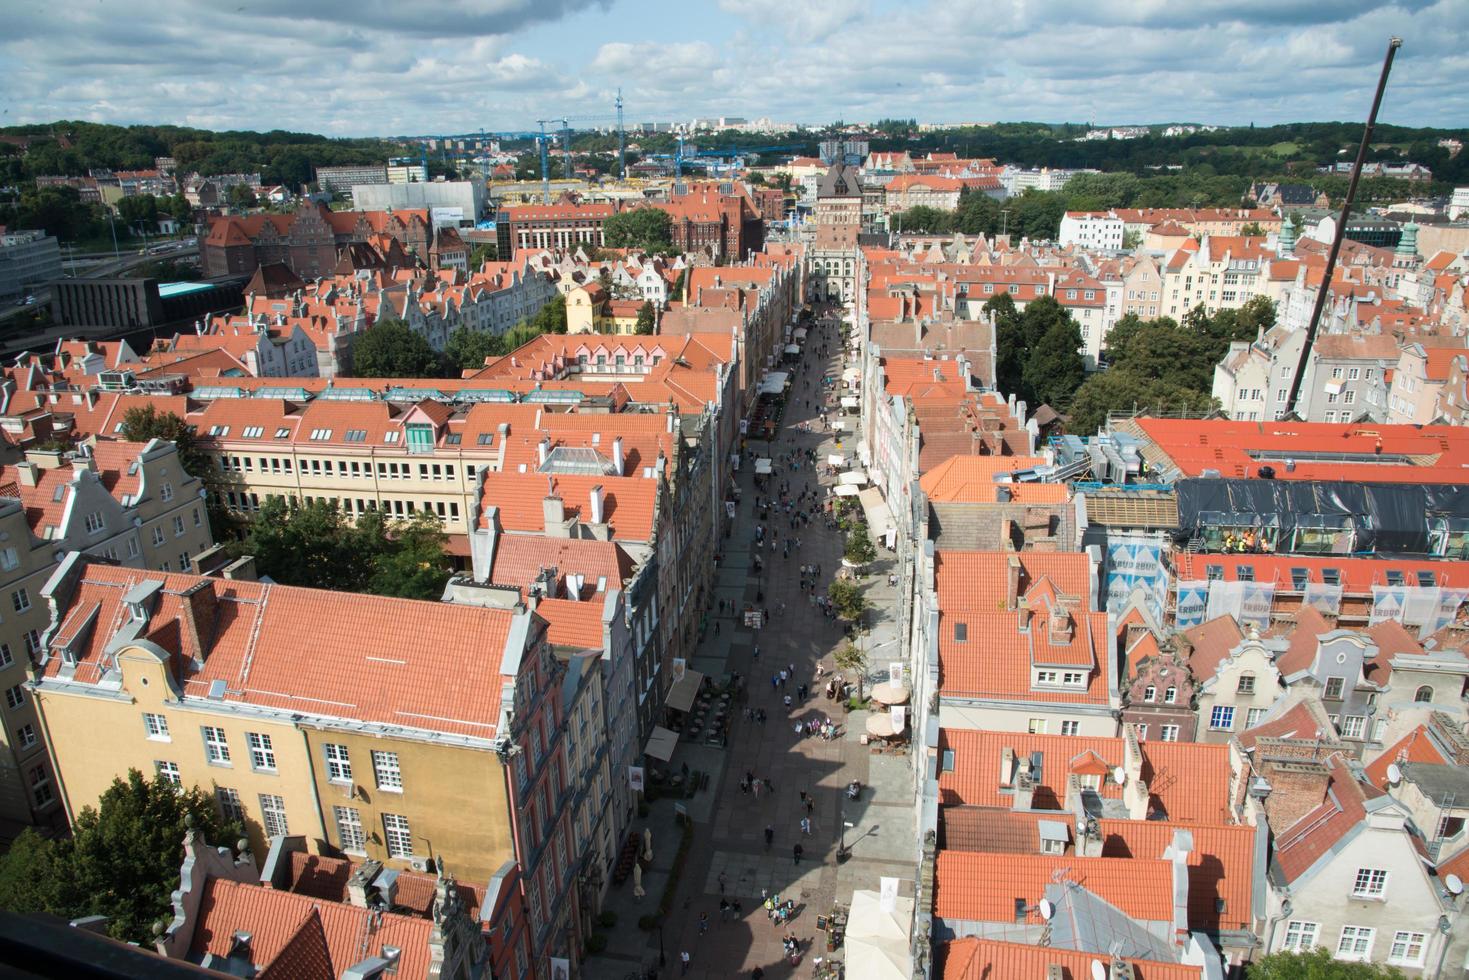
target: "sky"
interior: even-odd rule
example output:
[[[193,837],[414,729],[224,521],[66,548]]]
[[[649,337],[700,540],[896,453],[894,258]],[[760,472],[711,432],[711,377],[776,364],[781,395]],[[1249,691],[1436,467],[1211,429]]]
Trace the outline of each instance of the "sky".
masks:
[[[1025,0],[438,0],[432,4],[389,0],[0,0],[0,125],[67,119],[265,130],[278,128],[340,136],[438,134],[527,130],[539,117],[610,116],[620,86],[629,123],[729,116],[807,124],[899,118],[942,123],[1030,120],[1108,125],[1184,121],[1231,125],[1365,118],[1389,35],[1403,38],[1380,118],[1385,123],[1463,128],[1469,120],[1469,0]]]

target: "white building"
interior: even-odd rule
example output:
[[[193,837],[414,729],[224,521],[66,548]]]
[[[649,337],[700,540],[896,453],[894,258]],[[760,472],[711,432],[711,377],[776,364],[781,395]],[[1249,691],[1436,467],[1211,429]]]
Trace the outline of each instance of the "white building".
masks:
[[[435,181],[431,182],[402,182],[373,185],[354,185],[352,189],[353,205],[360,210],[373,211],[425,208],[435,212],[458,210],[462,217],[458,224],[473,224],[485,211],[487,187],[480,181]]]
[[[1447,212],[1450,221],[1457,221],[1469,214],[1469,187],[1460,187],[1453,190]]]
[[[1124,222],[1119,218],[1106,212],[1066,212],[1061,221],[1058,242],[1062,245],[1075,245],[1089,249],[1107,251],[1121,251],[1123,246]]]
[[[59,278],[63,272],[58,240],[40,231],[20,231],[0,236],[0,299],[17,297],[29,292],[47,281]]]

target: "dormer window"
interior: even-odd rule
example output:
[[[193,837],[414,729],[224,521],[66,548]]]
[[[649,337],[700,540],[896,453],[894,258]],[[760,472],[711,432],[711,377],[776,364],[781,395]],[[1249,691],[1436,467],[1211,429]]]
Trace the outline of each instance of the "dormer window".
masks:
[[[391,431],[385,432],[383,440],[385,444],[395,444],[399,441],[400,433],[396,430],[389,430]]]
[[[315,441],[326,441],[331,439],[333,430],[329,428],[318,428],[311,431],[310,436],[310,440]]]
[[[954,642],[961,643],[967,642],[967,624],[962,622],[956,622],[954,625]]]
[[[424,454],[433,452],[435,440],[433,426],[426,423],[411,423],[406,426],[408,448],[410,453]]]
[[[284,439],[290,437],[290,428],[285,426],[276,428],[274,436],[277,439]]]

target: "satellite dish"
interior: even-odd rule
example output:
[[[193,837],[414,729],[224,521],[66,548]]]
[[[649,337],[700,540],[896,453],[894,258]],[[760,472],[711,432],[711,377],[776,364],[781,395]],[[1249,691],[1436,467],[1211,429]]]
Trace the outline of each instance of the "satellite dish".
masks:
[[[1054,916],[1055,910],[1053,903],[1046,899],[1042,899],[1039,903],[1039,910],[1043,919],[1048,921]],[[1450,882],[1457,881],[1455,877],[1450,875]],[[1452,891],[1452,883],[1450,886]]]
[[[1125,784],[1126,780],[1126,772],[1122,766],[1115,766],[1112,772],[1114,781],[1120,786]]]
[[[1391,763],[1387,769],[1387,776],[1389,784],[1396,785],[1402,781],[1402,772],[1400,768],[1396,763]]]
[[[1090,973],[1093,980],[1107,980],[1107,970],[1104,964],[1098,960],[1092,960],[1090,966]]]
[[[1464,884],[1458,875],[1450,873],[1446,878],[1445,882],[1450,893],[1456,896],[1462,893],[1464,889]]]

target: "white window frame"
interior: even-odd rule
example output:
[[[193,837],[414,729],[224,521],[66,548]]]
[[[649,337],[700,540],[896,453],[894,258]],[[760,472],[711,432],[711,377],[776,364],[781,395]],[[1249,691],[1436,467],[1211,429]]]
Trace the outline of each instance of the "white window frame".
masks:
[[[1180,733],[1180,726],[1164,724],[1160,726],[1160,741],[1169,742],[1176,742]]]
[[[215,798],[223,819],[244,822],[244,808],[237,790],[230,787],[215,786]]]
[[[1387,870],[1379,868],[1362,867],[1357,869],[1351,894],[1353,898],[1364,899],[1385,900],[1386,888],[1389,875]]]
[[[232,765],[227,733],[222,728],[211,726],[202,726],[201,733],[205,748],[206,760],[210,765],[228,766]]]
[[[270,734],[250,732],[246,734],[249,747],[252,769],[259,772],[274,773],[278,772],[277,762]]]
[[[334,743],[324,743],[324,754],[329,782],[350,784],[352,780],[352,769],[349,750],[345,745]]]
[[[1308,951],[1316,946],[1320,930],[1320,923],[1306,920],[1291,920],[1287,925],[1282,949],[1292,951]]]
[[[366,839],[359,809],[342,806],[334,806],[333,810],[338,833],[340,848],[348,854],[366,854]]]
[[[371,754],[377,789],[382,791],[399,793],[403,792],[402,772],[397,752],[373,750]]]
[[[402,815],[384,812],[382,816],[385,846],[389,857],[403,859],[409,858],[413,855],[411,825],[407,818]]]
[[[147,739],[164,742],[172,742],[166,717],[156,713],[144,712],[143,717]]]
[[[1079,735],[1079,721],[1069,720],[1063,720],[1061,723],[1061,734],[1073,736]]]
[[[1411,967],[1422,967],[1425,961],[1428,942],[1428,933],[1409,930],[1396,930],[1394,935],[1387,962],[1391,965]],[[1417,958],[1406,955],[1415,944],[1418,948]]]
[[[288,819],[283,798],[275,794],[258,794],[261,816],[261,823],[267,838],[289,835]]]
[[[1341,960],[1366,962],[1370,961],[1372,947],[1375,941],[1375,929],[1370,927],[1343,925],[1334,958]]]
[[[158,778],[166,780],[180,790],[183,788],[181,774],[177,763],[165,760],[155,760],[155,771]]]

